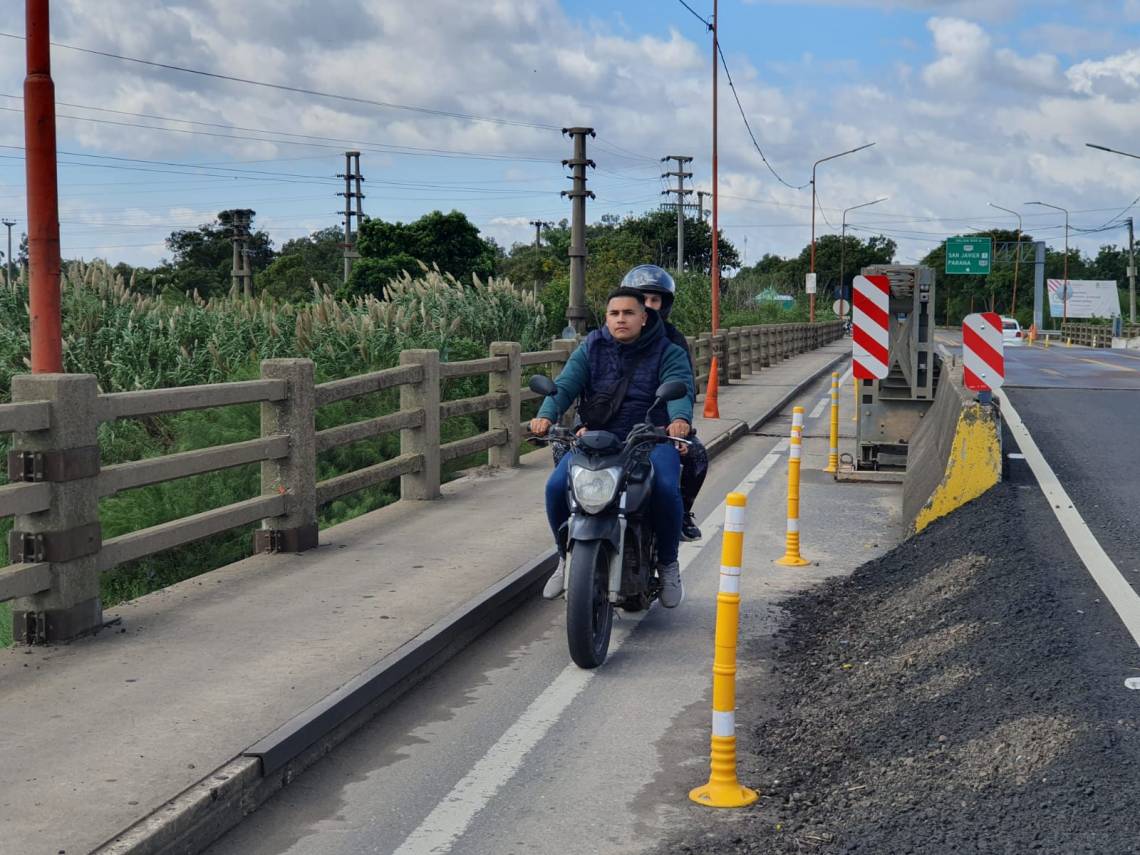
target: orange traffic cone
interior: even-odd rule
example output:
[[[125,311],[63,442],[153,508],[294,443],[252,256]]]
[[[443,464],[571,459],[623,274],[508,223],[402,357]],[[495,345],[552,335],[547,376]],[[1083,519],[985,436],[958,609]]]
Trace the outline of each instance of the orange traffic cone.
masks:
[[[718,362],[717,357],[713,356],[710,362],[709,376],[703,415],[705,418],[716,419],[720,418],[717,398],[719,385],[718,366]]]

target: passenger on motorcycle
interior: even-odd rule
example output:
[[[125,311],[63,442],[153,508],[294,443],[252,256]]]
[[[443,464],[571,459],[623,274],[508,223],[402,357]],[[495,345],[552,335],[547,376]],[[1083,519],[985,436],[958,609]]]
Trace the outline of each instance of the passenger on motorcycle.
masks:
[[[642,422],[660,384],[680,380],[690,388],[690,396],[654,409],[652,417],[655,424],[666,429],[671,438],[686,439],[691,431],[693,376],[685,350],[670,342],[665,334],[664,323],[656,312],[646,309],[642,291],[620,287],[608,296],[605,327],[591,333],[569,359],[556,381],[558,395],[546,399],[530,424],[532,434],[543,437],[576,399],[585,429],[610,431],[623,440],[634,425]],[[654,473],[652,501],[662,606],[675,608],[684,597],[677,556],[683,512],[680,490],[680,454],[674,443],[660,443],[650,455]],[[567,454],[558,464],[546,484],[547,518],[561,553],[564,548],[559,532],[569,517],[567,481],[572,454]],[[551,600],[562,593],[565,582],[565,554],[543,592]]]
[[[671,342],[684,349],[694,376],[692,358],[686,338],[668,319],[673,306],[676,292],[675,282],[669,273],[657,265],[644,264],[632,268],[623,278],[620,287],[640,290],[645,296],[645,304],[648,309],[656,310],[664,323],[665,334]],[[688,541],[698,540],[703,536],[692,515],[695,500],[708,472],[707,450],[693,431],[688,437],[691,443],[682,459],[682,470],[680,482],[684,512],[682,527],[682,539]]]

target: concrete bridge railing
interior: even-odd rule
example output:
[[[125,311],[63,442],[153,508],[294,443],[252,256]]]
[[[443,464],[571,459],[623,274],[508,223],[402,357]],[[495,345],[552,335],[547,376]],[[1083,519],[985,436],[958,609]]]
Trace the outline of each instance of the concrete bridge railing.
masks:
[[[1112,348],[1113,330],[1112,326],[1105,325],[1074,323],[1067,323],[1062,325],[1061,332],[1062,341],[1071,341],[1072,345],[1097,348]],[[1134,326],[1125,324],[1122,330],[1122,336],[1127,339],[1140,338],[1140,326]]]
[[[315,383],[313,362],[304,358],[263,360],[259,380],[108,394],[100,393],[94,375],[45,374],[16,376],[12,382],[12,403],[0,405],[0,433],[12,433],[8,484],[0,488],[0,517],[15,518],[9,538],[9,565],[0,569],[0,601],[13,600],[13,636],[22,643],[43,643],[74,637],[101,626],[100,576],[123,564],[237,528],[260,523],[253,542],[256,552],[305,551],[318,545],[317,509],[347,494],[399,477],[401,499],[429,500],[438,497],[445,463],[487,450],[490,466],[516,466],[523,437],[522,404],[539,397],[523,387],[524,370],[546,366],[557,373],[577,343],[557,340],[548,351],[522,353],[518,342],[493,343],[487,358],[443,363],[435,350],[403,351],[396,367],[321,384]],[[261,437],[247,441],[107,466],[100,464],[98,425],[115,420],[250,403],[261,405]],[[125,490],[254,463],[261,466],[261,496],[103,540],[98,514],[99,500]],[[842,337],[841,322],[735,328],[691,339],[699,388],[707,381],[711,355],[720,354],[721,381],[726,383]],[[317,480],[317,455],[332,448],[399,431],[400,451],[394,458],[325,480]],[[320,406],[398,388],[399,408],[389,414],[318,431],[316,413]],[[451,417],[487,414],[486,431],[450,442],[441,442],[441,422]],[[441,386],[446,380],[486,376],[487,393],[457,400],[441,400]]]

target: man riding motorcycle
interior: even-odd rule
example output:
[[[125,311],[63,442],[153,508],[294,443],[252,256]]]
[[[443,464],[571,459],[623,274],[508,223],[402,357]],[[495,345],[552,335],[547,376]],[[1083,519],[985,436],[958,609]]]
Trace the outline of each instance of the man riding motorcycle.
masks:
[[[620,288],[608,295],[605,327],[591,333],[571,356],[555,382],[559,393],[546,399],[530,424],[532,434],[543,437],[576,399],[580,399],[579,412],[585,429],[609,431],[623,440],[635,424],[642,422],[660,384],[679,380],[690,389],[690,395],[655,409],[651,418],[673,438],[684,439],[691,433],[693,377],[686,351],[667,339],[663,322],[655,311],[646,309],[644,294],[638,289]],[[660,600],[665,608],[678,607],[684,596],[677,555],[683,512],[680,490],[680,450],[672,443],[661,443],[650,454],[654,474],[651,500],[661,585]],[[560,596],[565,586],[565,548],[559,532],[571,515],[566,496],[571,453],[561,459],[546,484],[546,505],[548,520],[560,552],[560,561],[542,593],[550,600]]]
[[[686,338],[668,319],[673,306],[676,290],[675,282],[669,273],[657,265],[645,264],[632,268],[623,279],[619,287],[636,289],[644,293],[646,308],[657,311],[663,321],[666,335],[670,341],[685,350],[694,377],[692,358]],[[688,437],[690,444],[687,454],[682,457],[681,491],[684,510],[682,529],[682,539],[688,541],[700,540],[702,534],[694,519],[693,510],[696,498],[707,474],[708,468],[707,450],[693,431]]]

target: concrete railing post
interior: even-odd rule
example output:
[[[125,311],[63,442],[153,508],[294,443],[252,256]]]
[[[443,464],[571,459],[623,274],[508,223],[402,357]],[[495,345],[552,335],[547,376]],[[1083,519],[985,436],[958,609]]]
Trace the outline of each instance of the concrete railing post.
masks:
[[[767,325],[758,327],[758,335],[759,363],[762,369],[772,366],[770,349],[772,337],[771,336],[771,328]]]
[[[730,358],[728,337],[728,333],[722,330],[712,337],[712,343],[713,353],[716,357],[718,362],[718,382],[722,385],[726,385],[730,382],[729,362]]]
[[[405,500],[431,500],[439,497],[441,478],[440,445],[440,366],[438,351],[427,349],[403,350],[400,355],[400,365],[422,365],[423,375],[418,383],[400,386],[400,410],[423,410],[423,421],[420,427],[402,429],[400,433],[400,455],[413,454],[421,456],[422,464],[419,471],[401,476],[401,498]]]
[[[286,498],[285,514],[265,519],[254,535],[254,547],[257,552],[299,552],[314,548],[318,545],[316,493],[315,383],[313,362],[308,359],[286,358],[264,360],[261,364],[261,378],[284,380],[287,385],[287,396],[280,401],[262,402],[260,417],[262,436],[284,435],[289,437],[289,452],[286,457],[261,462],[261,489],[263,494],[280,494]]]
[[[516,342],[493,342],[488,353],[493,357],[507,357],[506,370],[489,372],[489,394],[506,394],[507,400],[503,406],[491,409],[488,414],[488,430],[505,430],[507,434],[507,444],[493,447],[488,452],[488,465],[499,467],[517,467],[519,462],[519,448],[522,437],[521,422],[521,345]]]
[[[94,375],[40,374],[14,376],[11,385],[12,402],[51,401],[49,429],[13,434],[9,462],[9,480],[49,482],[51,490],[49,510],[16,516],[9,537],[9,560],[13,563],[49,563],[51,586],[46,591],[12,600],[13,637],[17,642],[32,644],[67,640],[99,628],[103,623],[97,560],[102,543],[98,509],[97,477],[100,470],[97,405],[99,389]]]
[[[743,371],[743,365],[742,330],[737,327],[729,328],[727,339],[729,358],[728,356],[729,378],[735,380],[741,379]]]
[[[761,327],[755,325],[749,327],[750,361],[750,369],[751,373],[759,373],[763,365],[763,356],[761,348]]]

